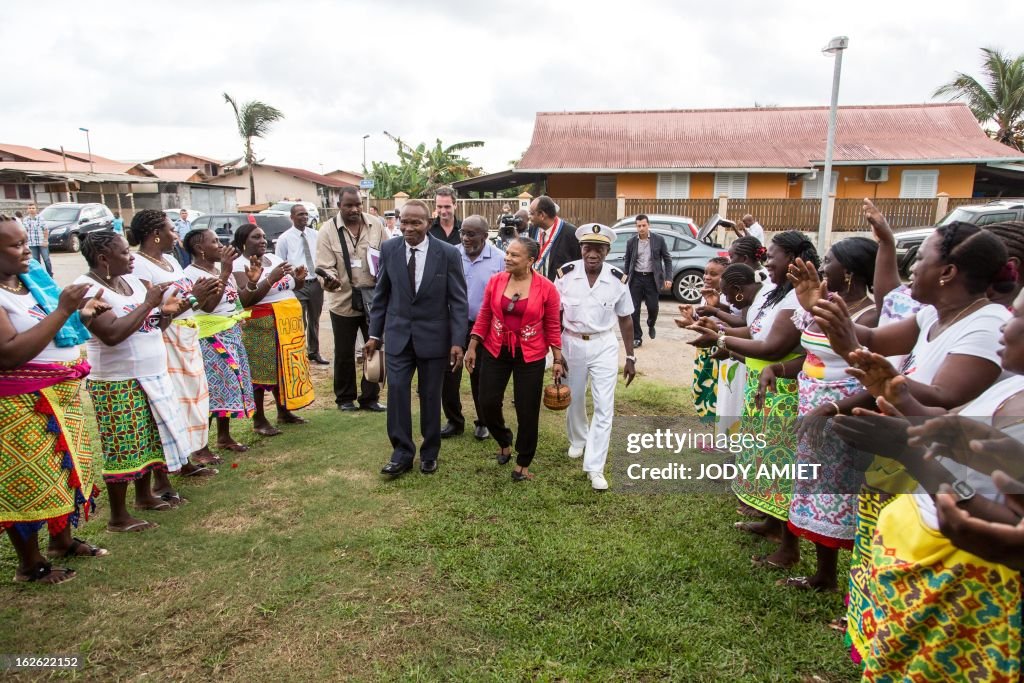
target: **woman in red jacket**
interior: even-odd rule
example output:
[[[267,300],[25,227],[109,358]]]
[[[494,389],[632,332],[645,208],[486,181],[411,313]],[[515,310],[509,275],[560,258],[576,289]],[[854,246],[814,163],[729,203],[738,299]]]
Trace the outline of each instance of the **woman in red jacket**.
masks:
[[[513,395],[519,430],[516,440],[516,467],[511,476],[515,482],[534,478],[528,471],[536,450],[539,416],[543,387],[546,355],[549,347],[554,355],[553,375],[557,381],[562,375],[559,296],[552,283],[532,268],[540,252],[538,243],[532,239],[521,237],[509,243],[505,256],[506,272],[492,276],[486,287],[481,308],[472,330],[470,343],[465,356],[465,366],[471,373],[479,359],[479,404],[480,416],[501,448],[496,458],[501,465],[511,460],[513,432],[506,426],[502,410],[502,400],[511,376],[513,380]],[[482,345],[484,350],[478,354],[478,348]]]

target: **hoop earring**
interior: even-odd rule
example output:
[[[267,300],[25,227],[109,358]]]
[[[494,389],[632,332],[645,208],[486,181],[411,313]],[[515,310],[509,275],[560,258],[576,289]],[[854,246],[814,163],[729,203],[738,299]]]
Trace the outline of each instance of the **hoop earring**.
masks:
[[[161,240],[160,239],[158,236],[154,238],[154,242],[155,244],[159,244]]]
[[[738,293],[734,298],[737,303],[743,302],[745,298],[742,293]]]

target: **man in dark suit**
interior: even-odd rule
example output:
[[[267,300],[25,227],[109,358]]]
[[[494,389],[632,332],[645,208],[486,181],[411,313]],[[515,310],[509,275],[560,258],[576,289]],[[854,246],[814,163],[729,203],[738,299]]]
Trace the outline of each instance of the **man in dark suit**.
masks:
[[[540,252],[533,268],[552,281],[556,280],[558,268],[566,263],[579,260],[581,256],[580,246],[575,234],[577,227],[563,220],[558,216],[558,207],[550,197],[543,195],[533,200],[529,209],[529,217],[531,224],[544,230],[545,234],[540,242]]]
[[[387,430],[393,449],[390,462],[381,470],[382,474],[397,476],[411,469],[416,450],[412,437],[411,390],[413,373],[417,373],[420,401],[420,426],[423,442],[420,451],[420,471],[425,474],[435,473],[441,440],[440,433],[441,397],[444,375],[461,365],[467,331],[468,311],[466,284],[462,267],[462,258],[457,249],[427,234],[430,227],[430,210],[421,200],[410,200],[401,210],[402,238],[382,242],[377,283],[370,312],[369,337],[363,353],[369,360],[381,346],[382,339],[387,342],[386,369],[388,381]]]
[[[661,289],[671,287],[672,263],[670,253],[664,238],[657,234],[651,233],[648,216],[640,214],[636,217],[637,235],[629,239],[626,246],[625,259],[625,267],[634,309],[633,315],[634,347],[642,345],[642,329],[640,325],[640,302],[645,300],[648,314],[647,321],[650,338],[655,339],[655,325],[659,310],[659,293]]]

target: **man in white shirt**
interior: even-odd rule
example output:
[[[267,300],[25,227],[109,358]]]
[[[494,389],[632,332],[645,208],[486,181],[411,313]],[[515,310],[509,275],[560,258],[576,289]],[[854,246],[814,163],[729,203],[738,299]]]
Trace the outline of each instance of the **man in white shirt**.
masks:
[[[735,233],[738,237],[749,236],[755,237],[763,246],[764,242],[764,228],[754,218],[751,214],[746,214],[741,218],[741,222],[735,225],[733,229]]]
[[[321,365],[330,364],[319,353],[319,326],[324,297],[322,286],[315,273],[314,255],[317,248],[317,232],[307,227],[309,216],[308,211],[304,205],[296,204],[291,207],[290,215],[293,227],[284,232],[278,240],[275,249],[277,256],[294,267],[305,266],[307,274],[304,287],[296,291],[296,298],[300,301],[307,333],[307,346],[308,356],[311,362]]]

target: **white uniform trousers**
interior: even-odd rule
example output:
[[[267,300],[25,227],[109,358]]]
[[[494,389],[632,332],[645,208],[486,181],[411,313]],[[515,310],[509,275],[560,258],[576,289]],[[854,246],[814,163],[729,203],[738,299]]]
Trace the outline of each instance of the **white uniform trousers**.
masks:
[[[585,340],[568,332],[562,334],[562,353],[568,366],[567,384],[570,388],[572,401],[567,411],[567,431],[571,447],[584,448],[583,472],[603,472],[607,459],[614,409],[614,395],[618,373],[618,340],[613,330]],[[593,403],[593,417],[589,424],[586,412],[586,390],[589,379]]]

